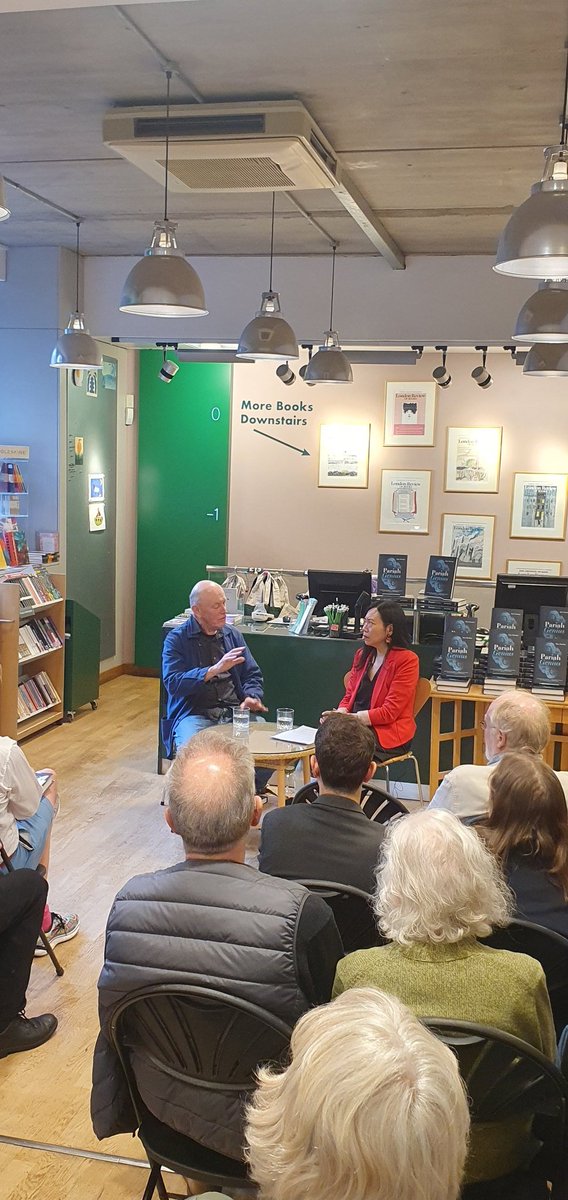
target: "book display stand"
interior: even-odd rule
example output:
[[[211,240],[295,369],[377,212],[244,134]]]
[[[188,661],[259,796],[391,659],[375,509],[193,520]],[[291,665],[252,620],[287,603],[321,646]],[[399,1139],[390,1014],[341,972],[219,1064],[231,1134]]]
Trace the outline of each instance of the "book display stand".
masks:
[[[2,671],[0,690],[0,734],[19,740],[63,719],[63,698],[65,620],[64,575],[49,575],[44,567],[0,571],[0,660]]]

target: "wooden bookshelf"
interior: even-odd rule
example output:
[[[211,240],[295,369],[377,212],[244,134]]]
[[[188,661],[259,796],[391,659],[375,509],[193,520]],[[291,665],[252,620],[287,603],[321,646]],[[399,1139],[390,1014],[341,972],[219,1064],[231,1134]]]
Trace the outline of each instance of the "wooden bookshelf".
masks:
[[[65,576],[49,572],[49,576],[61,594],[61,598],[20,611],[18,584],[10,579],[9,573],[0,573],[0,735],[8,736],[20,741],[41,729],[61,721],[63,714],[64,654],[65,626]],[[20,618],[24,621],[38,611],[50,616],[62,642],[62,646],[23,660],[19,662],[18,645]],[[45,670],[60,699],[56,702],[18,721],[18,684],[23,676],[31,677]]]

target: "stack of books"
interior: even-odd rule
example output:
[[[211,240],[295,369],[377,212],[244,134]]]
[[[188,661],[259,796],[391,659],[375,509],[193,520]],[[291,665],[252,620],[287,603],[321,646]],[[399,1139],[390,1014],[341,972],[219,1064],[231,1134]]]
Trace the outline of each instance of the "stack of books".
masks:
[[[52,707],[60,702],[60,698],[52,682],[46,672],[43,671],[32,677],[22,678],[18,688],[17,713],[18,723],[44,710]]]
[[[18,463],[14,462],[3,461],[0,466],[0,492],[5,493],[25,493],[26,490],[25,485]]]
[[[450,615],[445,618],[440,674],[436,682],[436,690],[460,693],[467,693],[470,687],[474,666],[476,642],[477,619]]]
[[[36,608],[51,603],[56,600],[61,599],[61,595],[44,568],[38,568],[34,571],[9,576],[18,583],[20,595],[19,600],[21,614],[31,611]]]
[[[380,554],[378,561],[377,584],[377,594],[382,597],[391,597],[397,600],[406,599],[406,585],[408,556],[401,554]]]
[[[26,537],[24,532],[18,529],[16,522],[11,518],[7,518],[0,522],[0,569],[7,567],[15,567],[28,564],[29,560],[29,555]]]
[[[26,624],[22,625],[19,630],[19,661],[21,662],[31,657],[36,657],[49,651],[61,648],[62,642],[56,627],[49,617],[39,617]]]
[[[506,690],[516,687],[520,669],[521,655],[523,614],[522,610],[499,608],[493,608],[487,655],[487,669],[483,687],[484,694],[495,696]]]
[[[545,606],[540,608],[538,636],[535,643],[534,666],[532,688],[533,693],[549,700],[563,701],[565,697],[567,668],[568,664],[568,609]]]

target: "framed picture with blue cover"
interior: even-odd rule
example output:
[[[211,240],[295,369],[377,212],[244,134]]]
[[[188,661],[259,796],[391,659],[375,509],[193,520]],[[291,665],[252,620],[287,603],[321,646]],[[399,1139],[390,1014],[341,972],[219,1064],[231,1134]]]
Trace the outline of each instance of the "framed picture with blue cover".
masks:
[[[489,515],[442,514],[442,553],[455,556],[457,560],[457,578],[490,579],[491,575],[495,516]]]

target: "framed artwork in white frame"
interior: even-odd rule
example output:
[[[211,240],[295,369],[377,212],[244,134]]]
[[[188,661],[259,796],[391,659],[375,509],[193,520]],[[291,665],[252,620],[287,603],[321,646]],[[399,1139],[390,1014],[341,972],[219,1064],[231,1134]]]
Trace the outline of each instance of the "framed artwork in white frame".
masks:
[[[442,523],[441,554],[455,556],[457,560],[456,578],[491,579],[495,516],[489,515],[442,514]]]
[[[436,383],[431,380],[423,382],[387,382],[385,393],[385,413],[384,446],[433,446],[436,402]]]
[[[379,532],[390,532],[428,534],[429,521],[431,470],[388,470],[382,469],[379,520]]]
[[[347,488],[368,488],[370,432],[370,424],[325,424],[320,426],[319,466],[318,487]]]
[[[497,493],[499,489],[499,482],[502,434],[502,427],[483,428],[477,427],[448,427],[447,434],[445,492],[462,492]]]
[[[566,519],[566,496],[568,475],[564,474],[514,473],[510,538],[549,540],[563,540],[565,531]]]
[[[547,577],[560,576],[562,573],[562,563],[559,561],[545,561],[529,560],[507,559],[507,574],[532,575]]]

